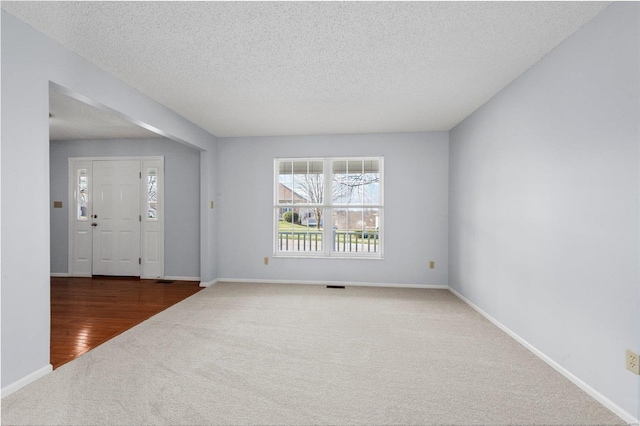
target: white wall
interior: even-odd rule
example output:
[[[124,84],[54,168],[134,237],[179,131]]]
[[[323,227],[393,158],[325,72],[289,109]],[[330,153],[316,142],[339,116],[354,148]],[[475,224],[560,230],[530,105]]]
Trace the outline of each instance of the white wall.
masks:
[[[618,412],[638,418],[638,377],[625,369],[625,349],[639,350],[639,227],[640,55],[640,3],[615,3],[450,132],[450,202],[449,277],[451,287],[618,407]]]
[[[51,273],[68,273],[68,158],[74,157],[165,156],[165,276],[200,278],[200,152],[183,144],[167,139],[143,139],[123,140],[60,141],[50,142],[50,165],[51,187],[50,199],[51,229]],[[53,200],[63,201],[63,208],[53,208]]]
[[[2,110],[1,159],[2,229],[1,265],[2,281],[1,321],[2,325],[1,384],[4,394],[43,373],[49,369],[49,276],[50,270],[49,213],[49,172],[48,97],[50,81],[89,98],[99,105],[161,130],[163,134],[204,151],[215,149],[215,137],[74,54],[2,10],[1,36]],[[209,191],[210,182],[202,178],[201,191]],[[205,156],[207,162],[212,162],[212,156]]]
[[[218,197],[220,223],[218,265],[221,279],[295,280],[430,285],[447,285],[448,132],[428,133],[240,138],[220,138],[218,174],[220,193]],[[308,259],[272,258],[268,267],[263,265],[263,258],[273,255],[273,206],[274,192],[273,161],[275,157],[373,156],[384,155],[384,194],[385,199],[384,226],[385,243],[383,260]],[[436,268],[431,270],[427,267],[430,260],[436,261]]]

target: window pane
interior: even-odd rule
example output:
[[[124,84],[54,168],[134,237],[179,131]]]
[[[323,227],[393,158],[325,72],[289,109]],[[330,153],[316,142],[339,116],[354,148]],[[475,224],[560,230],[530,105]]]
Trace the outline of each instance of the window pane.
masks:
[[[350,160],[338,160],[333,162],[333,174],[332,179],[333,183],[332,200],[334,204],[351,205],[380,204],[379,169],[379,160],[372,160],[352,159]]]
[[[349,160],[348,163],[348,168],[347,172],[350,174],[362,174],[363,172],[362,164],[362,160],[358,159],[356,160]]]
[[[157,220],[158,216],[157,211],[157,206],[158,202],[157,193],[158,188],[157,187],[158,182],[157,179],[157,168],[151,168],[147,170],[147,219],[153,220]]]
[[[293,169],[292,175],[293,179],[293,196],[295,204],[304,204],[308,203],[308,199],[305,192],[305,187],[304,182],[307,175],[308,169],[308,165],[306,161],[292,161]]]
[[[380,204],[381,197],[380,196],[380,181],[379,160],[364,160],[364,171],[362,179],[363,197],[364,204]]]
[[[324,196],[324,186],[323,161],[293,161],[293,204],[322,204]]]
[[[315,175],[322,175],[323,171],[323,161],[319,160],[309,161],[309,173]]]
[[[322,216],[323,209],[308,209],[284,208],[288,210],[278,220],[276,238],[276,253],[323,253],[323,237],[322,232],[317,225],[311,223],[311,217],[318,215],[317,210],[322,211],[318,214]],[[280,215],[282,208],[275,211]],[[301,218],[306,215],[306,219]]]
[[[332,218],[333,228],[333,241],[332,248],[334,252],[355,253],[377,253],[379,250],[379,209],[375,208],[342,208],[338,209],[334,209]]]
[[[290,204],[294,202],[293,197],[293,186],[292,161],[280,161],[279,164],[278,185],[277,194],[277,198],[276,202],[279,204]]]
[[[77,219],[85,221],[88,220],[88,184],[87,169],[78,169],[77,174],[77,197],[76,201]]]
[[[349,160],[347,168],[347,176],[348,184],[350,189],[350,193],[349,204],[363,204],[362,177],[363,170],[362,167],[362,160]]]
[[[347,161],[343,160],[333,161],[332,168],[333,173],[332,180],[332,202],[335,204],[347,204],[349,200],[347,176]]]

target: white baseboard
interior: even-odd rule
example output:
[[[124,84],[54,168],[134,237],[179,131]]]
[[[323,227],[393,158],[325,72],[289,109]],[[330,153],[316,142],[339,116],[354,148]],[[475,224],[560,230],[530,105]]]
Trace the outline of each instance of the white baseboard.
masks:
[[[282,280],[260,279],[248,279],[226,278],[218,278],[215,282],[246,283],[282,284],[320,285],[358,286],[367,287],[379,287],[402,288],[442,289],[449,289],[449,287],[445,285],[432,285],[389,283],[378,283],[356,282],[328,281],[295,280]]]
[[[1,389],[1,398],[4,398],[13,393],[46,375],[53,371],[52,365],[49,364],[32,373]]]
[[[535,355],[564,376],[581,389],[629,424],[638,425],[640,420],[629,413],[574,375],[514,332],[494,318],[454,289],[449,287],[450,291],[468,305],[492,323],[530,351]]]
[[[168,280],[187,281],[200,281],[200,277],[184,276],[166,276],[162,279]],[[51,278],[52,277],[70,277],[72,276],[67,273],[50,273]],[[77,275],[77,277],[92,277],[92,275]],[[153,277],[148,277],[150,278],[141,278],[144,279],[157,279]]]
[[[216,279],[210,282],[200,282],[200,287],[209,287],[214,285],[221,280]]]
[[[167,280],[187,281],[200,281],[200,277],[196,277],[178,276],[165,276],[164,279]]]

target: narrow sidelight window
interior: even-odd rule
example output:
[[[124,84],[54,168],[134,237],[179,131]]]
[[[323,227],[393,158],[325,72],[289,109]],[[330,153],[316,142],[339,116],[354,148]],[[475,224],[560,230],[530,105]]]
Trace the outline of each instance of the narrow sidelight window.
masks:
[[[152,220],[158,220],[158,174],[156,168],[149,168],[146,173],[147,181],[147,219]]]
[[[89,200],[88,187],[88,178],[87,169],[77,169],[76,190],[76,218],[79,220],[84,221],[88,220],[88,204]]]

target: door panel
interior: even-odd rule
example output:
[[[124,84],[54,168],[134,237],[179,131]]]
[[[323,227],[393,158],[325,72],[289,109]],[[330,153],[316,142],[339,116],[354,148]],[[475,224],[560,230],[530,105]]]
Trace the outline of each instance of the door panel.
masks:
[[[91,244],[92,238],[90,229],[81,229],[89,225],[79,224],[74,234],[74,240],[73,242],[75,249],[73,253],[76,255],[72,258],[72,275],[79,275],[83,276],[90,275],[92,262],[91,254],[92,250]]]
[[[125,161],[93,161],[94,192],[93,213],[92,221],[95,225],[93,233],[93,275],[104,275],[140,276],[140,160],[127,160]]]
[[[146,258],[147,262],[152,262],[156,263],[160,261],[159,251],[160,241],[159,232],[153,231],[148,231],[144,240],[146,245]]]
[[[131,249],[133,243],[132,232],[126,231],[121,231],[119,234],[118,242],[120,246],[118,252],[120,256],[119,260],[125,262],[129,261],[135,257],[136,261],[139,256],[138,253],[133,253]]]
[[[99,260],[102,262],[113,262],[113,232],[109,230],[99,229],[95,229],[99,234],[96,241],[99,246]]]

